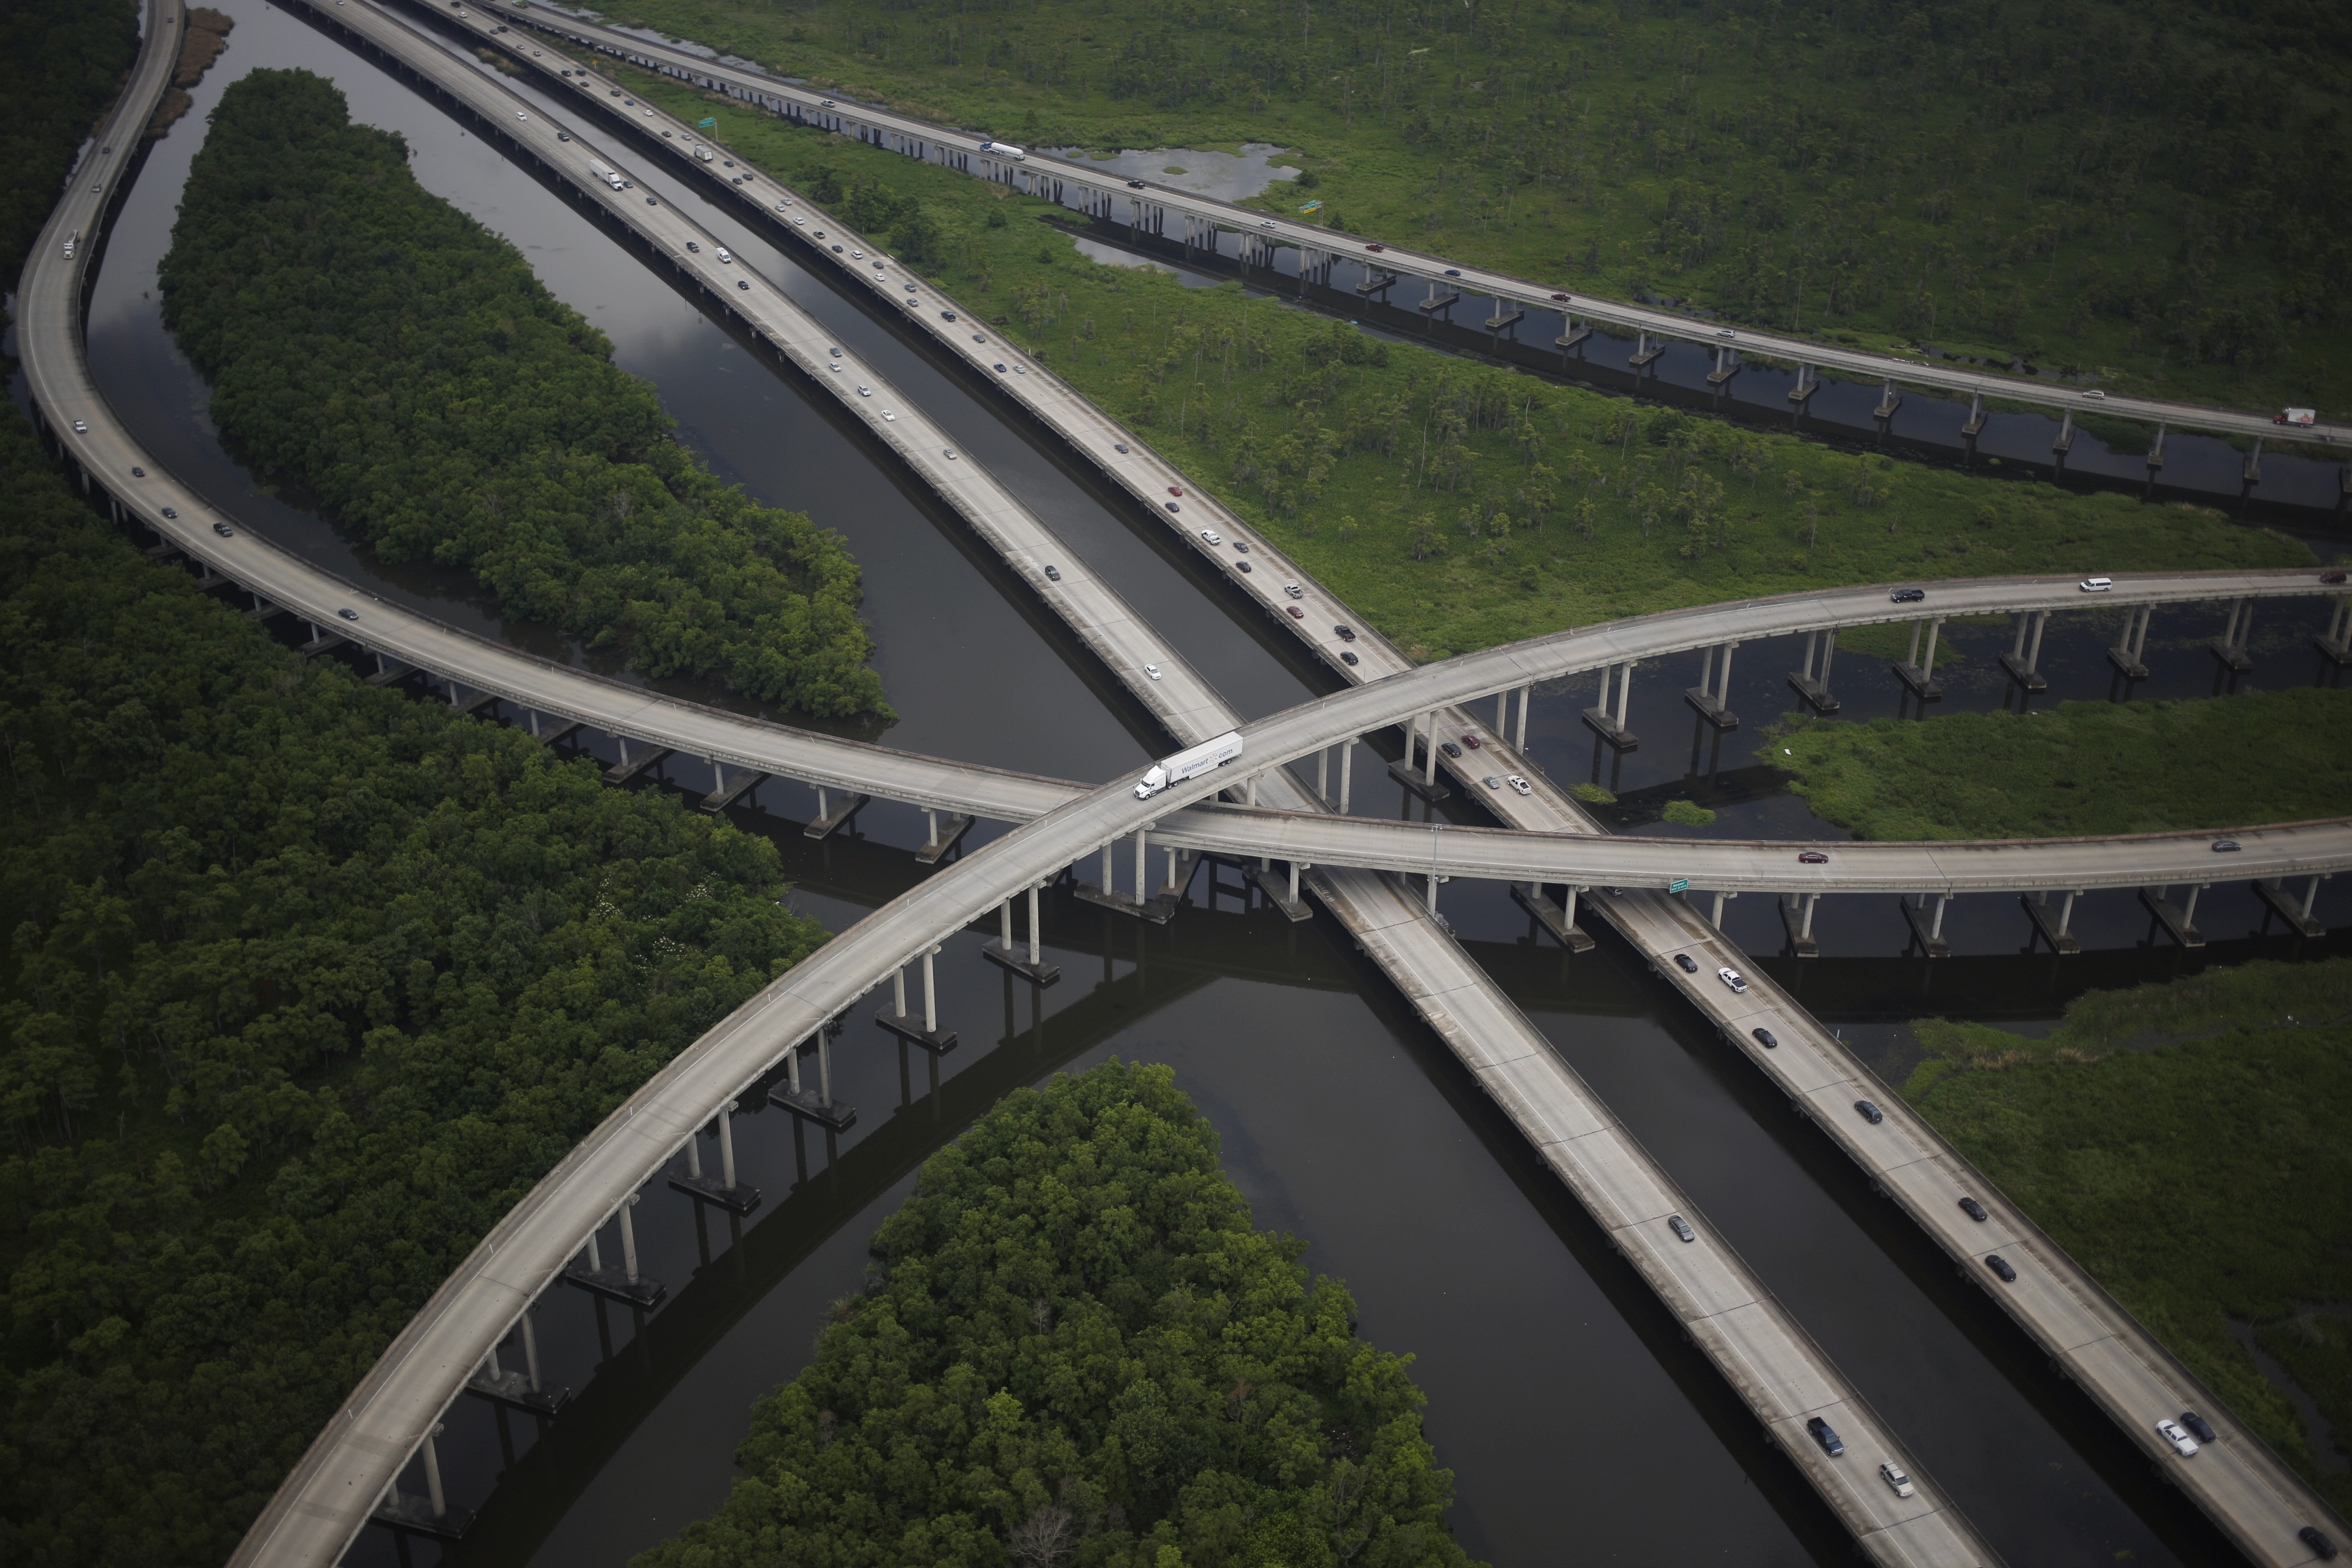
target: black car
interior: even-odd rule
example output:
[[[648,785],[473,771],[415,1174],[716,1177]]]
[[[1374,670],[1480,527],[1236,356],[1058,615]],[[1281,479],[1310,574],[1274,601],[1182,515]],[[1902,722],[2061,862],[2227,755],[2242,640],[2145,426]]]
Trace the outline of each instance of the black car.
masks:
[[[1759,1027],[1751,1030],[1752,1037],[1766,1049],[1777,1049],[1777,1039],[1769,1030]]]
[[[1890,594],[1891,601],[1898,603],[1922,602],[1926,597],[1925,590],[1918,588],[1906,588],[1895,591]]]
[[[2013,1267],[1998,1254],[1988,1254],[1985,1260],[1988,1268],[2005,1283],[2014,1283],[2017,1278],[2017,1273]]]
[[[941,319],[949,321],[954,321],[958,319],[957,314],[951,310],[941,311]]]
[[[1335,632],[1342,641],[1350,642],[1356,640],[1357,634],[1351,627],[1342,624],[1335,624],[1334,629]]]
[[[134,465],[131,470],[133,477],[146,477],[143,467]]]
[[[2330,1538],[2315,1527],[2306,1526],[2298,1530],[2298,1539],[2322,1561],[2332,1561],[2337,1554],[2337,1549]]]
[[[1958,1201],[1958,1206],[1971,1219],[1980,1223],[1988,1221],[1990,1218],[1989,1212],[1979,1201],[1971,1197],[1963,1197]]]
[[[1045,574],[1049,580],[1057,581],[1061,580],[1061,575],[1056,566],[1049,565],[1044,569]]]
[[[1867,1123],[1875,1125],[1884,1122],[1884,1113],[1874,1103],[1866,1100],[1859,1100],[1854,1103],[1854,1109]]]
[[[215,522],[213,526],[213,531],[217,535],[224,538],[235,537],[233,528],[227,522]]]
[[[568,133],[559,131],[559,141],[568,142],[572,141]]]
[[[2218,1441],[2217,1434],[2210,1422],[2194,1411],[2183,1411],[2179,1418],[2180,1424],[2189,1431],[2191,1435],[2203,1444],[2211,1444]]]
[[[178,515],[174,507],[165,507],[162,508],[162,515],[166,518],[176,518]]]
[[[1339,654],[1340,659],[1347,664],[1350,666],[1356,666],[1360,662],[1356,654],[1349,651],[1342,650]]]
[[[651,205],[657,205],[659,204],[656,197],[649,195],[646,199],[646,204]]]
[[[348,607],[345,607],[338,610],[338,616],[348,621],[356,622],[360,617],[356,611]]]
[[[1697,972],[1697,964],[1688,954],[1675,954],[1675,962],[1684,972],[1694,974]]]
[[[2242,849],[2242,845],[2237,841],[2227,839],[2220,839],[2212,841],[2211,848],[2212,852],[2239,852]]]
[[[700,247],[698,242],[690,240],[687,242],[687,249],[691,253],[699,254]]]
[[[1181,508],[1180,504],[1174,501],[1168,501],[1163,504],[1166,509],[1172,513],[1179,512]]]
[[[1441,750],[1450,758],[1458,758],[1462,756],[1462,748],[1454,742],[1442,742]]]
[[[1805,1429],[1829,1457],[1841,1457],[1844,1450],[1844,1446],[1833,1428],[1822,1417],[1814,1416],[1808,1419]]]
[[[1233,563],[1236,570],[1244,574],[1249,574],[1254,570],[1251,563],[1245,560],[1237,560]],[[1174,505],[1171,503],[1171,510]]]
[[[1129,454],[1130,449],[1128,445],[1122,443],[1114,443],[1114,449],[1122,455]]]
[[[1131,180],[1127,183],[1129,188],[1140,190],[1146,188],[1145,183],[1139,180]]]

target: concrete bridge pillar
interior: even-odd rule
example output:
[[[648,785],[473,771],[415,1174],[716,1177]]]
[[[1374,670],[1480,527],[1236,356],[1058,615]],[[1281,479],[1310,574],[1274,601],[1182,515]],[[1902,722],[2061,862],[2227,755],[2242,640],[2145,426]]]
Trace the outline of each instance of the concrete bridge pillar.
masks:
[[[1514,743],[1516,748],[1524,754],[1526,747],[1532,683],[1519,688],[1517,724]]]
[[[1829,678],[1836,643],[1837,629],[1833,627],[1807,634],[1801,671],[1790,674],[1789,683],[1807,703],[1821,715],[1836,713],[1841,706],[1831,691]]]
[[[2122,642],[2107,650],[2106,656],[2111,664],[2128,679],[2137,680],[2146,678],[2148,673],[2144,658],[2146,642],[2154,605],[2145,605],[2127,612]]]
[[[2069,408],[2063,411],[2061,430],[2053,441],[2053,450],[2062,457],[2070,452],[2074,434],[2073,409]]]
[[[2352,661],[2352,598],[2339,597],[2335,601],[2326,632],[2314,640],[2315,647],[2339,668]]]
[[[1699,685],[1685,690],[1685,700],[1718,731],[1738,727],[1738,717],[1727,708],[1727,693],[1732,656],[1738,644],[1731,642],[1701,649],[1702,667]]]
[[[1622,752],[1637,748],[1638,737],[1627,727],[1630,710],[1630,685],[1635,661],[1627,661],[1622,664],[1604,667],[1601,678],[1599,706],[1583,710],[1581,720],[1612,747]],[[1619,686],[1612,713],[1611,686],[1613,680]]]
[[[1983,392],[1979,390],[1972,392],[1969,416],[1962,427],[1962,434],[1972,443],[1987,423],[1983,408]]]
[[[2167,434],[2167,423],[2161,421],[2147,456],[2146,465],[2150,471],[2159,470],[2163,466]]]
[[[1338,809],[1341,816],[1349,815],[1350,796],[1352,753],[1356,743],[1354,737],[1340,744],[1339,789]]]
[[[535,1393],[541,1391],[541,1377],[539,1354],[532,1314],[537,1309],[535,1301],[526,1306],[520,1316],[520,1329],[526,1361],[526,1375],[530,1390]]]
[[[1940,685],[1933,679],[1933,668],[1943,617],[1937,616],[1914,621],[1909,647],[1905,662],[1895,666],[1897,676],[1924,702],[1940,699]],[[1919,656],[1922,628],[1927,632],[1927,647],[1924,660]]]
[[[2000,662],[2011,679],[2028,693],[2044,691],[2048,682],[2038,674],[2038,654],[2049,612],[2019,612],[2015,617],[2016,638],[2012,651],[2000,656]]]
[[[2252,615],[2253,605],[2252,599],[2240,599],[2231,604],[2223,632],[2209,644],[2213,653],[2233,673],[2249,673],[2252,667],[2249,648]]]
[[[624,1275],[628,1283],[635,1285],[639,1278],[638,1259],[631,1212],[639,1200],[638,1195],[632,1193],[621,1204],[618,1210],[619,1228],[623,1243]]]
[[[2253,446],[2245,459],[2242,477],[2244,484],[2250,486],[2259,484],[2261,480],[2261,455],[2264,438],[2259,435],[2254,438]]]
[[[1902,398],[1895,378],[1890,376],[1884,379],[1881,401],[1874,410],[1874,417],[1881,421],[1890,420],[1901,405]]]
[[[437,1421],[425,1433],[420,1445],[420,1453],[425,1475],[432,1515],[437,1520],[446,1518],[448,1511],[434,1438],[445,1429]]]

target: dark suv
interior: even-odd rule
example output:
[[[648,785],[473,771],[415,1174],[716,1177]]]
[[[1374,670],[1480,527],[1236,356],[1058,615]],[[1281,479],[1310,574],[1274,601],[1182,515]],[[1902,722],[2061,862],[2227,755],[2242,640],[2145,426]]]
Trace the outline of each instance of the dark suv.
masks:
[[[1829,1457],[1841,1457],[1844,1450],[1843,1444],[1832,1427],[1822,1417],[1816,1416],[1807,1419],[1806,1427],[1808,1432]]]

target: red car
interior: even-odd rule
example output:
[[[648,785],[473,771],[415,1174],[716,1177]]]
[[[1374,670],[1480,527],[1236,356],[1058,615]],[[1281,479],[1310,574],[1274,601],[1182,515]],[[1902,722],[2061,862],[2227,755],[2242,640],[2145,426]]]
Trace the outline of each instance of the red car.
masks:
[[[1464,745],[1472,749],[1477,749],[1482,747],[1482,742],[1475,735],[1465,732],[1460,737]]]
[[[1554,293],[1550,297],[1554,301],[1569,302],[1571,297],[1565,293]]]
[[[1798,858],[1801,863],[1814,864],[1828,863],[1829,858],[1826,853],[1816,851],[1801,852]]]
[[[1303,621],[1305,619],[1303,610],[1294,605],[1286,607],[1289,614],[1295,619]]]
[[[1376,243],[1370,243],[1366,246],[1367,251],[1376,253],[1384,251],[1385,247],[1383,244]]]
[[[2319,573],[2319,581],[2326,585],[2344,584],[2347,580],[2347,573],[2342,570],[2329,570]]]

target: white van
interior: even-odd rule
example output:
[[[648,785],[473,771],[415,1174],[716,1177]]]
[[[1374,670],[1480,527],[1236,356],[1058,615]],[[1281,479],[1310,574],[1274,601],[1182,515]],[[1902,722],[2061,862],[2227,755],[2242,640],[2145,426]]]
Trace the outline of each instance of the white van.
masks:
[[[2111,591],[2114,585],[2112,578],[2102,576],[2093,576],[2084,580],[2077,585],[2080,591],[2085,592],[2102,592]]]

